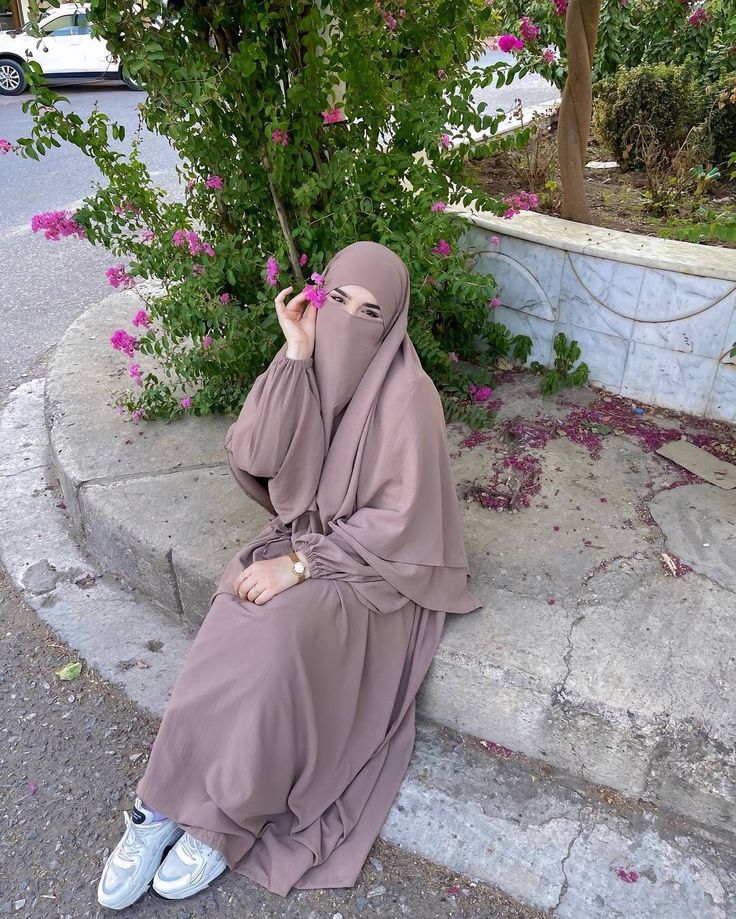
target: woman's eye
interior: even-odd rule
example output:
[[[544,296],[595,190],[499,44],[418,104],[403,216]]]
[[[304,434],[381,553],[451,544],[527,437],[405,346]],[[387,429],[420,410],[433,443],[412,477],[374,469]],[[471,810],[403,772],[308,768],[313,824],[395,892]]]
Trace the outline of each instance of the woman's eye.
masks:
[[[367,312],[370,317],[374,318],[380,318],[379,314],[374,310],[368,310]]]

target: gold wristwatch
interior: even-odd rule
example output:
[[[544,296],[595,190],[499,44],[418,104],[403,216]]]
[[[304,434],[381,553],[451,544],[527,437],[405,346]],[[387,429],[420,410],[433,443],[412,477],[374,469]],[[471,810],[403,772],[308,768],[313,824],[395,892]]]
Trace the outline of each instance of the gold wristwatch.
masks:
[[[295,552],[292,551],[288,553],[290,558],[292,561],[292,570],[298,578],[298,583],[304,581],[306,578],[306,565],[300,560]]]

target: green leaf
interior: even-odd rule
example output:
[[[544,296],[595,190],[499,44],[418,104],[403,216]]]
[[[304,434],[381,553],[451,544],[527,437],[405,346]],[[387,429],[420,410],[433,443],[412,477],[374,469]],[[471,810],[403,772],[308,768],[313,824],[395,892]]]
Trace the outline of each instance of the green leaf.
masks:
[[[71,681],[79,677],[82,669],[82,665],[80,662],[68,663],[55,673],[64,681]]]

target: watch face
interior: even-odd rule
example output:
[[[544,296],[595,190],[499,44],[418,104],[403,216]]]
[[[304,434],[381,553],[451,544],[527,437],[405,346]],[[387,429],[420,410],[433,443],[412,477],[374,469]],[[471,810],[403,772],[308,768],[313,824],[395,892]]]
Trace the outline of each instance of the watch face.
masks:
[[[303,574],[305,571],[305,566],[303,562],[299,561],[293,564],[293,569],[295,573],[299,574]]]

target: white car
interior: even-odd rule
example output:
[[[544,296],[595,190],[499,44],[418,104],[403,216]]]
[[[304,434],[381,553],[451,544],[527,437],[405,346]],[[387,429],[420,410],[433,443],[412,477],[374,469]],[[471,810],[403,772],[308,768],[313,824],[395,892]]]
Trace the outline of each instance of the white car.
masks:
[[[27,82],[21,65],[28,57],[40,63],[47,84],[76,83],[105,80],[122,81],[132,90],[143,90],[141,86],[131,79],[125,68],[110,52],[102,39],[91,34],[91,27],[87,19],[88,4],[64,3],[39,20],[39,28],[44,37],[40,39],[28,33],[28,24],[21,29],[0,31],[0,95],[20,95],[26,88]]]

